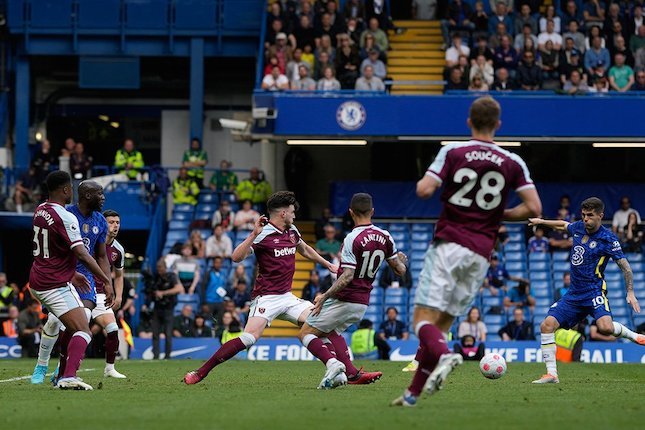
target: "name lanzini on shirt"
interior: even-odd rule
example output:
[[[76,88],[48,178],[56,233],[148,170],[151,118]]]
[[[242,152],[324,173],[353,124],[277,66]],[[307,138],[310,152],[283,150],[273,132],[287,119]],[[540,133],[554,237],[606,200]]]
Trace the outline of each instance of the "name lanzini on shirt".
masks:
[[[386,246],[386,240],[384,236],[377,234],[367,234],[362,240],[360,245],[364,247],[368,243],[372,241],[377,241],[382,244]]]

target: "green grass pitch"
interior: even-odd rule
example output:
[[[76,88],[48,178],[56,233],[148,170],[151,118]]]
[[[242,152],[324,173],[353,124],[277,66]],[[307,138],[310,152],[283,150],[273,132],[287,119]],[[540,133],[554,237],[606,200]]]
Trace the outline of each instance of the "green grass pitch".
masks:
[[[320,362],[265,362],[231,361],[216,368],[204,382],[194,386],[186,386],[179,382],[186,371],[197,367],[198,361],[180,360],[149,362],[117,362],[117,368],[130,377],[126,380],[104,380],[102,376],[103,362],[99,360],[85,360],[80,375],[96,389],[92,392],[58,391],[48,385],[32,386],[28,379],[7,382],[6,380],[29,375],[35,360],[1,360],[0,365],[0,429],[14,430],[25,429],[190,429],[268,429],[393,429],[566,429],[642,429],[645,418],[645,365],[577,364],[560,365],[561,384],[538,386],[529,383],[545,372],[542,364],[510,363],[508,372],[501,380],[488,380],[481,376],[475,363],[467,363],[456,369],[447,382],[444,390],[431,397],[422,397],[416,408],[396,408],[387,406],[409,383],[411,374],[399,371],[405,363],[381,362],[358,362],[367,369],[384,371],[384,377],[374,385],[350,386],[328,391],[315,389],[324,372]]]

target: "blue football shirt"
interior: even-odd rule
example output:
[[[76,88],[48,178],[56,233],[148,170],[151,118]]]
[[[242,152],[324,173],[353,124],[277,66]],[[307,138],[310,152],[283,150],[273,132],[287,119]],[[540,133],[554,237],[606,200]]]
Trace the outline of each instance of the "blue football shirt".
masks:
[[[95,257],[96,244],[105,244],[107,238],[108,228],[107,222],[103,215],[97,211],[92,212],[89,217],[85,217],[81,212],[77,205],[66,207],[69,212],[75,215],[79,223],[80,230],[83,243],[89,254]],[[95,289],[94,277],[91,272],[79,261],[77,265],[76,271],[87,277],[91,284],[94,291]]]
[[[581,220],[568,225],[567,229],[573,241],[570,257],[571,269],[571,286],[568,293],[577,296],[590,294],[599,295],[607,288],[604,279],[604,271],[610,258],[616,261],[625,257],[618,239],[615,234],[603,226],[593,234],[588,234]]]

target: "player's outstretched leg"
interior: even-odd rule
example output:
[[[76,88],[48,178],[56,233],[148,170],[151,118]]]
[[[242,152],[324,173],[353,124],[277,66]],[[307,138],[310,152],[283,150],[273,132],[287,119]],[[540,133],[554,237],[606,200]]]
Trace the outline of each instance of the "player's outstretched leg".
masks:
[[[346,369],[345,365],[337,359],[331,342],[325,342],[320,338],[313,334],[307,334],[303,336],[301,340],[304,346],[317,358],[324,363],[327,369],[317,389],[328,389],[335,388],[334,379],[338,377],[341,373],[345,373]]]
[[[50,313],[48,319],[43,328],[39,350],[37,363],[34,369],[31,379],[31,384],[42,384],[48,369],[48,366],[52,351],[58,339],[60,327],[62,325],[56,316]]]
[[[645,346],[645,336],[634,332],[628,328],[621,324],[615,321],[612,321],[613,325],[613,336],[621,338],[625,338],[637,344]]]
[[[348,383],[353,385],[368,384],[375,382],[382,377],[382,372],[365,372],[361,366],[361,369],[356,369],[351,360],[345,338],[341,335],[334,331],[328,335],[328,338],[332,344],[336,353],[336,358],[344,364],[346,368],[345,374],[347,375]]]
[[[427,321],[420,321],[415,328],[420,341],[420,345],[415,358],[418,362],[419,366],[410,385],[405,391],[402,396],[394,400],[391,404],[394,406],[415,406],[418,398],[423,390],[431,394],[441,389],[446,378],[452,371],[455,367],[463,362],[463,358],[457,354],[451,354],[448,348],[443,334],[439,328]]]
[[[555,331],[558,324],[557,320],[553,316],[549,316],[541,323],[541,345],[543,360],[546,366],[547,373],[539,379],[532,381],[535,384],[559,383],[559,377],[558,379],[556,356]]]
[[[189,385],[196,384],[205,378],[214,367],[232,358],[240,352],[252,346],[256,341],[255,336],[248,332],[244,332],[237,338],[232,339],[225,343],[197,370],[188,372],[183,378],[183,382]]]
[[[104,377],[110,377],[120,379],[128,378],[115,369],[115,362],[119,347],[118,330],[118,325],[114,322],[110,322],[105,328],[107,334],[105,342],[106,360],[106,365],[104,371]]]

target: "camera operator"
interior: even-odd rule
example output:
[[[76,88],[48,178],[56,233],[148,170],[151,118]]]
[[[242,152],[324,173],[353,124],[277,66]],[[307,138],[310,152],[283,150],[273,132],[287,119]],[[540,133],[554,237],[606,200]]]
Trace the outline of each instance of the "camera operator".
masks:
[[[173,323],[173,313],[177,300],[176,295],[184,292],[184,287],[179,281],[175,273],[168,271],[163,257],[158,260],[156,265],[157,273],[153,281],[147,285],[146,292],[152,301],[152,320],[153,342],[153,353],[154,359],[159,359],[159,339],[162,328],[165,336],[165,358],[169,360],[172,349]]]

